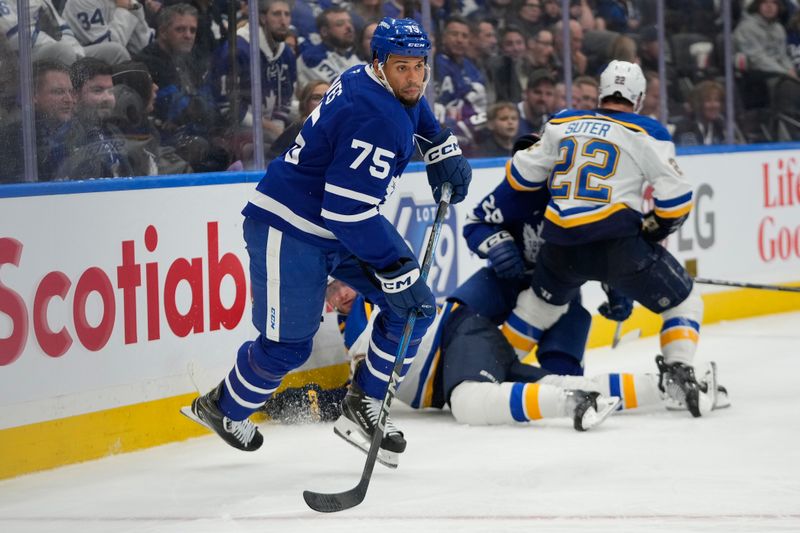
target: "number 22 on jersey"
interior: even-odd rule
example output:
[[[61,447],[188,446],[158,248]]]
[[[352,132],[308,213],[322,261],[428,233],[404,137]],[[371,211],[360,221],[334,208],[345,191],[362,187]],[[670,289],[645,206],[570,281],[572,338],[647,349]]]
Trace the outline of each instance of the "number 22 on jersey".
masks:
[[[620,153],[619,148],[614,144],[604,140],[598,139],[579,140],[574,137],[566,137],[559,144],[559,158],[554,166],[549,179],[549,188],[553,199],[567,199],[571,198],[602,203],[610,203],[612,187],[602,182],[615,174]],[[576,164],[580,166],[575,169]]]

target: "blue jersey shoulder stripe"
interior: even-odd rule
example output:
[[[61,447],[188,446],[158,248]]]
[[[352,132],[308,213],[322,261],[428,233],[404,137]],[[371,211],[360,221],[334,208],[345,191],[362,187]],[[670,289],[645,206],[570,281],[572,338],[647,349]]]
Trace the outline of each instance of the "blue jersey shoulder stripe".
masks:
[[[676,206],[687,202],[692,199],[693,193],[690,191],[680,196],[672,199],[662,200],[658,199],[654,199],[654,204],[659,207],[667,208]]]

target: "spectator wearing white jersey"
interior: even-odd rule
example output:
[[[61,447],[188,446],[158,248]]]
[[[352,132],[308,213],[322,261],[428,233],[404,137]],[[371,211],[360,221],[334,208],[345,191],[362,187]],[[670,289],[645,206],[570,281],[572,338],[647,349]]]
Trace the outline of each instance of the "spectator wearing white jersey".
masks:
[[[29,0],[29,16],[32,48],[34,61],[48,59],[69,66],[77,59],[85,55],[83,48],[73,34],[69,26],[56,9],[50,0]],[[17,2],[2,2],[0,10],[0,30],[7,38],[9,44],[13,50],[19,50],[19,32]]]
[[[68,0],[64,8],[63,15],[80,43],[84,46],[90,56],[98,57],[111,64],[129,60],[131,55],[139,52],[153,40],[155,31],[146,24],[145,9],[137,0]],[[88,52],[99,45],[98,52]]]
[[[300,85],[304,85],[313,79],[322,79],[330,83],[343,72],[349,68],[362,62],[355,52],[355,32],[351,17],[348,11],[341,7],[335,6],[322,11],[316,20],[321,40],[320,44],[306,47],[297,62],[297,80]]]

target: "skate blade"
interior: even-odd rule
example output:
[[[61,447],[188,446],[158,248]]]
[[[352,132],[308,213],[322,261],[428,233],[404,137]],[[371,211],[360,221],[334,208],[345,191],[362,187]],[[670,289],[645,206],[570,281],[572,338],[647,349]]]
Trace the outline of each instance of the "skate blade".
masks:
[[[364,453],[368,454],[371,442],[367,440],[363,434],[358,429],[354,428],[354,424],[342,415],[336,422],[334,426],[334,432],[341,438]],[[399,463],[399,454],[379,448],[378,454],[376,458],[377,462],[391,469],[396,469]],[[339,423],[343,418],[344,422]]]
[[[180,413],[191,420],[204,427],[212,431],[214,430],[208,426],[202,419],[195,415],[190,406],[185,406],[180,408]]]
[[[621,402],[621,398],[614,396],[598,399],[598,410],[588,409],[581,421],[581,425],[584,432],[601,424],[607,418],[616,411]]]

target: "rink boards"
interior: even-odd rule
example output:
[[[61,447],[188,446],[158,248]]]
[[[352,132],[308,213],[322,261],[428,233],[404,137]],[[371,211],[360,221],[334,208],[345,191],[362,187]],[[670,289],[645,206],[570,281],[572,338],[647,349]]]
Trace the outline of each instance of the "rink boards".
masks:
[[[222,174],[4,186],[0,192],[0,478],[170,442],[203,433],[202,429],[178,415],[177,409],[218,382],[228,370],[238,345],[256,335],[249,319],[249,282],[239,213],[261,173]],[[796,144],[738,148],[731,152],[685,151],[679,158],[680,166],[695,184],[695,208],[686,224],[668,240],[668,248],[682,261],[696,265],[698,276],[757,283],[800,283],[800,147]],[[503,160],[474,161],[474,179],[468,200],[452,209],[444,225],[429,282],[438,296],[447,294],[484,262],[469,253],[460,235],[466,213],[504,177]],[[435,210],[422,166],[407,171],[382,211],[419,254]],[[800,309],[799,294],[704,287],[707,322]],[[346,380],[347,368],[334,314],[325,309],[310,361],[286,380],[290,386],[313,380],[330,387]],[[639,328],[646,335],[658,332],[659,318],[638,307],[623,331]],[[615,325],[599,317],[593,324],[589,346],[609,344]],[[584,304],[593,313],[604,297],[598,286],[588,286]]]

